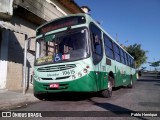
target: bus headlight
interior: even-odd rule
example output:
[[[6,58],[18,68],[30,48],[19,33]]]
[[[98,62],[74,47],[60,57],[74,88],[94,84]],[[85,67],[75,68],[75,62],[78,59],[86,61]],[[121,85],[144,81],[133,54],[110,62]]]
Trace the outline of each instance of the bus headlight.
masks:
[[[34,78],[40,81],[40,78],[35,75],[34,74]]]

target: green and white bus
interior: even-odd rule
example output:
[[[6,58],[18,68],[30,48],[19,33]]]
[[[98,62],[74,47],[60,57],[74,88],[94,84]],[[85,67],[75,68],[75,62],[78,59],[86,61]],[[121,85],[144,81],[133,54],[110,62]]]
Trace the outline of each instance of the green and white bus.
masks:
[[[125,86],[132,87],[133,83],[136,79],[136,71],[134,67],[134,58],[128,53],[106,32],[101,28],[99,24],[92,19],[88,14],[76,14],[74,15],[66,16],[46,23],[37,28],[36,33],[36,55],[35,57],[33,82],[34,88],[34,95],[36,96],[45,93],[71,92],[101,92],[104,97],[112,97],[112,87]]]

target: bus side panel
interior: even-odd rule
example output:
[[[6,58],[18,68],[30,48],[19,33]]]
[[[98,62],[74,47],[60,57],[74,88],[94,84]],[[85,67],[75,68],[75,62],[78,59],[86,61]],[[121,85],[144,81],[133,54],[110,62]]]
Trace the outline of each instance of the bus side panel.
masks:
[[[98,64],[94,66],[94,68],[96,79],[97,91],[100,91],[106,89],[108,85],[108,75],[107,77],[108,73],[107,75],[106,70],[105,59],[103,58]]]
[[[123,78],[121,73],[122,71],[122,66],[117,62],[116,61],[115,72],[116,70],[115,75],[116,73],[115,80],[115,87],[121,86],[123,83],[122,84]]]
[[[104,69],[105,69],[103,80],[103,87],[100,89],[103,90],[105,89],[108,88],[108,76],[111,71],[114,75],[113,78],[114,76],[114,80],[116,76],[115,73],[115,61],[109,58],[106,58],[105,56],[105,61],[104,59],[105,62],[103,67],[102,65],[102,68],[105,67]],[[108,60],[109,62],[110,63],[107,62]]]
[[[115,65],[116,70],[116,73],[115,86],[116,87],[124,85],[128,85],[130,82],[132,73],[131,72],[131,68],[127,66],[120,63],[116,62],[116,67]]]

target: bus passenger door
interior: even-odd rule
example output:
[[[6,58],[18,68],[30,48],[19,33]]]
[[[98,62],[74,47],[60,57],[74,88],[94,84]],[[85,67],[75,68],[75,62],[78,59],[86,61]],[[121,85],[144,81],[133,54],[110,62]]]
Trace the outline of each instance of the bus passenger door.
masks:
[[[103,78],[101,69],[102,67],[101,65],[103,56],[102,41],[102,35],[101,30],[92,23],[90,26],[91,42],[92,52],[92,56],[94,67],[95,76],[95,80],[97,88],[97,90],[98,92],[101,88],[103,84],[103,82],[102,78]]]
[[[96,80],[97,88],[97,91],[101,90],[101,89],[103,85],[103,78],[102,80],[103,76],[102,65],[102,60],[103,56],[102,52],[100,52],[102,49],[101,45],[99,45],[95,48],[95,52],[93,54],[93,62],[95,66],[94,69],[96,78],[95,76]]]

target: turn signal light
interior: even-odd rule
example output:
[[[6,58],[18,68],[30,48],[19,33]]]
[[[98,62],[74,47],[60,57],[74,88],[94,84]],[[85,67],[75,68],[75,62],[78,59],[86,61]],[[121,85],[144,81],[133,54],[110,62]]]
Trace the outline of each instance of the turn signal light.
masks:
[[[86,66],[87,70],[89,67],[90,66]]]

